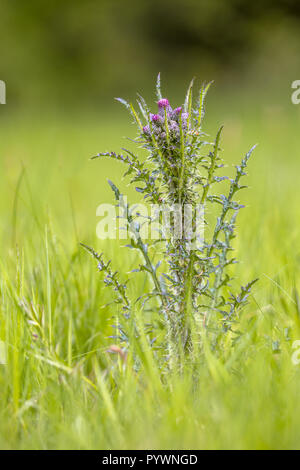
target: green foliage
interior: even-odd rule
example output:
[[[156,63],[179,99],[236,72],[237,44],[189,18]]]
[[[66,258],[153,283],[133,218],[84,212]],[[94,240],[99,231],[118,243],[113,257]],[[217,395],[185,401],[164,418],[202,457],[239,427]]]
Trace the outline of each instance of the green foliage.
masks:
[[[299,365],[292,364],[293,342],[300,339],[300,266],[299,259],[300,233],[299,229],[300,199],[297,189],[300,166],[297,135],[299,124],[298,108],[290,105],[267,112],[263,102],[260,106],[248,97],[245,107],[234,96],[230,96],[231,107],[220,101],[216,113],[210,107],[205,117],[209,130],[220,119],[226,123],[223,135],[224,157],[229,164],[228,173],[235,175],[230,167],[255,137],[260,143],[250,167],[247,181],[253,189],[240,192],[241,202],[247,201],[247,209],[239,213],[239,233],[234,243],[241,263],[234,265],[236,277],[243,285],[259,273],[260,280],[239,322],[240,335],[225,332],[223,346],[212,351],[207,343],[203,343],[203,352],[194,363],[187,363],[181,375],[172,375],[161,367],[160,348],[150,347],[144,324],[155,312],[136,308],[134,336],[129,328],[130,346],[126,356],[112,326],[123,315],[121,304],[111,303],[115,293],[101,283],[106,273],[95,274],[95,267],[78,243],[81,239],[114,260],[115,270],[119,270],[118,282],[124,284],[133,265],[139,263],[138,251],[127,250],[114,241],[104,242],[95,237],[95,209],[99,203],[111,200],[110,187],[102,183],[104,173],[116,180],[123,194],[127,187],[121,179],[119,164],[111,159],[103,159],[100,173],[88,159],[100,141],[104,149],[123,146],[121,136],[130,134],[130,128],[122,117],[62,116],[31,121],[27,114],[1,123],[0,156],[2,197],[0,201],[0,239],[1,251],[0,274],[0,341],[5,342],[7,365],[0,365],[0,449],[7,449],[232,449],[298,449],[300,440]],[[150,289],[142,272],[125,290],[129,300],[134,300]],[[240,296],[239,284],[233,279],[232,290]],[[131,200],[136,203],[141,194],[131,191]],[[156,344],[161,341],[160,332],[157,328]],[[17,183],[23,170],[22,182]]]

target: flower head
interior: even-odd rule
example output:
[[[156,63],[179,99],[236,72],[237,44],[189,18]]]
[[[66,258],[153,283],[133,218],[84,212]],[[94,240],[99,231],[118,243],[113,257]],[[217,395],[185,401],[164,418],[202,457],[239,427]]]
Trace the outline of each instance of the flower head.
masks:
[[[161,117],[157,114],[153,114],[151,118],[152,122],[155,122],[160,121]]]
[[[171,115],[171,119],[172,119],[178,122],[179,118],[180,115],[182,111],[182,107],[181,106],[176,108],[170,113]]]
[[[158,104],[158,106],[160,109],[163,108],[169,107],[169,103],[168,99],[164,98],[162,99],[160,99],[157,104]]]

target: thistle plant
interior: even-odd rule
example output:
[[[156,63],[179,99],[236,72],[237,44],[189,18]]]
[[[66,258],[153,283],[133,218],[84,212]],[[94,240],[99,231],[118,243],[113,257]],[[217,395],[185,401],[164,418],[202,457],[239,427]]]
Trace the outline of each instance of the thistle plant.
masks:
[[[245,155],[240,164],[236,166],[235,177],[231,179],[219,173],[224,165],[220,156],[222,127],[218,131],[214,142],[210,142],[203,130],[203,120],[205,112],[205,98],[211,84],[203,85],[194,100],[193,80],[187,91],[184,102],[181,106],[173,108],[168,99],[162,97],[159,75],[156,86],[157,107],[153,115],[144,99],[138,94],[138,111],[130,102],[117,98],[127,108],[137,126],[137,136],[133,141],[148,154],[144,160],[126,148],[121,155],[114,152],[100,153],[93,158],[111,158],[123,162],[126,166],[125,174],[149,206],[156,208],[141,222],[141,215],[130,206],[115,184],[109,181],[128,231],[129,240],[128,247],[139,251],[142,261],[133,272],[143,272],[149,277],[152,288],[137,299],[144,307],[147,302],[151,302],[152,308],[157,312],[163,325],[164,339],[160,346],[167,351],[166,356],[173,365],[180,357],[197,353],[201,347],[201,332],[205,331],[215,345],[228,332],[235,332],[234,326],[242,308],[247,302],[254,280],[236,292],[231,292],[232,267],[237,261],[232,255],[237,215],[242,206],[236,199],[236,194],[245,187],[240,181],[246,174],[246,170],[253,148]],[[118,327],[118,338],[126,343],[130,336],[125,332],[135,327],[136,299],[132,300],[126,294],[126,283],[119,280],[119,273],[111,271],[110,264],[92,249],[84,245],[97,261],[99,271],[104,272],[106,285],[113,288],[116,294],[115,302],[122,305],[123,318]],[[198,214],[204,212],[216,217],[214,222],[202,217],[202,223],[205,227],[205,238],[199,238]],[[143,227],[146,223],[158,225],[156,237],[143,236]],[[227,183],[225,195],[217,189],[218,184],[223,182],[221,189]],[[165,209],[168,208],[168,232],[166,236]],[[189,230],[185,230],[188,221]]]

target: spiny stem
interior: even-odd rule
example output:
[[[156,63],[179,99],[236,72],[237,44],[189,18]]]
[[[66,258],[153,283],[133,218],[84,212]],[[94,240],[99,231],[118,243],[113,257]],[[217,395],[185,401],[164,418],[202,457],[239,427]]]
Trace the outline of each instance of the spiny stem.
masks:
[[[214,146],[214,151],[211,159],[211,163],[208,174],[207,181],[207,182],[203,190],[203,192],[201,200],[201,204],[205,203],[208,192],[213,179],[216,164],[218,153],[220,139],[222,130],[223,130],[223,126],[221,126],[217,134]]]

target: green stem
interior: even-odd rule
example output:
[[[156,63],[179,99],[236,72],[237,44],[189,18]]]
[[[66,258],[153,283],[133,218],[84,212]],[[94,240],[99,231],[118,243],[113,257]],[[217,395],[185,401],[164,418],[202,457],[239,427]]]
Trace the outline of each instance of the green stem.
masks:
[[[208,172],[207,183],[204,188],[201,200],[201,204],[204,204],[206,200],[209,189],[212,182],[216,164],[219,145],[221,134],[223,127],[224,126],[221,126],[218,132],[215,140],[214,151],[212,157],[211,164]]]

